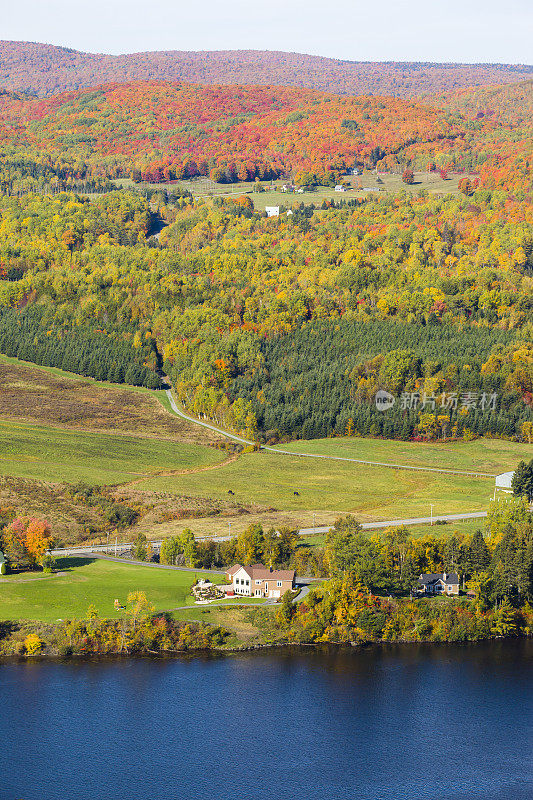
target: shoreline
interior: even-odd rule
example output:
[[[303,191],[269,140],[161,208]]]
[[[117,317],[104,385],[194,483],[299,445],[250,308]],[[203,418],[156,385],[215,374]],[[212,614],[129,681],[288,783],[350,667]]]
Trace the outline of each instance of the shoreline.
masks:
[[[53,653],[0,655],[0,665],[45,662],[54,662],[64,664],[88,663],[137,659],[158,661],[169,660],[186,656],[190,658],[200,658],[275,650],[316,651],[363,651],[373,649],[386,649],[398,647],[410,647],[418,646],[429,647],[470,646],[485,645],[490,642],[498,643],[527,641],[533,639],[531,635],[524,634],[519,636],[496,636],[481,638],[477,640],[450,640],[446,641],[418,640],[387,641],[383,640],[362,642],[277,642],[248,645],[244,644],[232,647],[186,648],[179,650],[153,651],[122,653],[74,653],[67,655]]]

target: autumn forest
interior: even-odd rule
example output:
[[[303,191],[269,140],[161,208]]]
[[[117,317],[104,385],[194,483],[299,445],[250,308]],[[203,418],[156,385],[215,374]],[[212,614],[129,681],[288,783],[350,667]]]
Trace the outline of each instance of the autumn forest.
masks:
[[[410,439],[487,436],[531,440],[533,391],[533,263],[532,148],[533,81],[452,89],[443,81],[429,98],[336,94],[292,86],[204,85],[151,78],[38,97],[6,89],[0,96],[0,352],[104,380],[158,388],[162,373],[169,376],[184,407],[262,442],[343,434]],[[299,202],[297,188],[342,187],[354,170],[363,183],[331,197]],[[261,192],[279,190],[282,183],[289,187],[276,216],[268,218],[259,202]],[[403,398],[387,416],[376,410],[373,399],[380,388]],[[438,176],[439,191],[417,188],[418,175]],[[383,189],[386,176],[398,176],[397,191]]]

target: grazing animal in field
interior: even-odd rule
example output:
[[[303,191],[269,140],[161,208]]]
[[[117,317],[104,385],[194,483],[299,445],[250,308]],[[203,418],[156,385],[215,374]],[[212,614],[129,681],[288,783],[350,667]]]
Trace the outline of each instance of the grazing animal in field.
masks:
[[[294,491],[294,493],[292,493],[296,496],[299,496],[299,492],[298,491]]]
[[[228,494],[230,495],[234,495],[234,492],[230,489],[229,491],[228,489]]]

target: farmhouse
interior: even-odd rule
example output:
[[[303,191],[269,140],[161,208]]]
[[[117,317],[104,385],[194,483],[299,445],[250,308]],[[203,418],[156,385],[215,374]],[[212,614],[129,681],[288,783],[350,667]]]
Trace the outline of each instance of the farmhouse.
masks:
[[[4,555],[2,551],[0,551],[0,575],[3,575],[7,573],[7,563]]]
[[[279,215],[280,211],[279,206],[266,206],[265,209],[266,213],[268,217],[279,217]]]
[[[227,578],[231,583],[235,594],[253,597],[279,598],[288,591],[294,589],[295,570],[273,570],[266,567],[262,564],[257,564],[250,566],[244,566],[237,564],[226,571]]]
[[[449,574],[445,573],[421,574],[417,586],[417,590],[419,594],[432,595],[441,595],[439,594],[455,595],[459,595],[459,575],[455,573]]]
[[[335,192],[344,192],[345,190],[345,186],[341,184],[335,186]]]

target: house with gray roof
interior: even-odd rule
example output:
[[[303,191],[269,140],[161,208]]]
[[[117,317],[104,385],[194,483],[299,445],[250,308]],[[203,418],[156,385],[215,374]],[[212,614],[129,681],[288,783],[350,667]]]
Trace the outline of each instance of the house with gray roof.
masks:
[[[460,578],[457,573],[444,573],[421,574],[418,580],[416,589],[419,595],[459,595]]]

